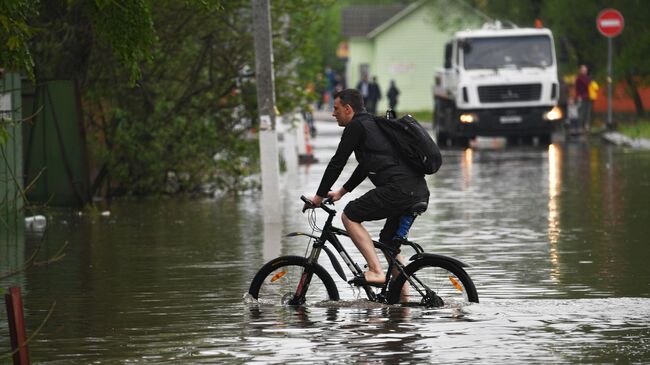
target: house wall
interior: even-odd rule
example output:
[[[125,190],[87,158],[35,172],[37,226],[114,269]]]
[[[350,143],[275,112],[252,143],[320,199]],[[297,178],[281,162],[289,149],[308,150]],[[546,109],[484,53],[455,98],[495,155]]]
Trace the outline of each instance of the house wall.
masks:
[[[365,64],[369,64],[369,74],[373,76],[377,71],[374,64],[374,43],[372,40],[365,38],[351,38],[349,41],[349,55],[346,73],[347,87],[354,88],[361,78],[360,69],[360,65]]]
[[[354,87],[360,79],[358,65],[365,62],[371,64],[370,75],[377,76],[382,95],[378,108],[378,113],[385,111],[388,106],[386,94],[391,80],[395,80],[400,93],[398,100],[397,111],[433,111],[433,97],[432,92],[435,71],[443,66],[444,45],[457,30],[482,24],[475,16],[469,15],[449,1],[440,0],[427,2],[371,38],[358,38],[350,40],[350,63],[348,67],[348,86]],[[445,19],[446,24],[439,24],[441,19]],[[452,17],[455,21],[447,21]]]

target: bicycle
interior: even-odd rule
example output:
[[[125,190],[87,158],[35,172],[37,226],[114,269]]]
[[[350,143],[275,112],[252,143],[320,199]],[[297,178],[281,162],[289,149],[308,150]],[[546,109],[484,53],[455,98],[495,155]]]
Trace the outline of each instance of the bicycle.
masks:
[[[415,218],[426,210],[426,203],[419,203],[414,205],[402,219],[396,237],[391,245],[373,240],[375,248],[381,250],[387,258],[388,267],[384,284],[378,285],[366,282],[363,270],[352,259],[339,240],[337,236],[349,236],[345,230],[333,226],[332,221],[337,211],[323,204],[318,207],[329,215],[321,230],[316,225],[314,209],[310,210],[309,223],[314,231],[320,231],[320,236],[301,232],[288,233],[287,237],[306,236],[310,238],[311,250],[307,256],[282,256],[271,260],[261,267],[251,282],[248,294],[261,303],[266,303],[294,305],[303,305],[308,301],[340,300],[338,288],[332,277],[325,268],[317,262],[321,251],[325,251],[336,273],[346,282],[360,286],[365,292],[370,301],[388,304],[417,305],[428,307],[438,307],[469,302],[479,303],[479,298],[474,283],[463,268],[470,266],[457,259],[439,254],[425,253],[420,245],[405,238]],[[410,247],[416,252],[405,266],[398,258],[401,247]],[[346,274],[332,251],[326,246],[328,242],[336,250],[354,277],[348,281]],[[304,202],[314,208],[313,203],[305,197],[300,196]]]

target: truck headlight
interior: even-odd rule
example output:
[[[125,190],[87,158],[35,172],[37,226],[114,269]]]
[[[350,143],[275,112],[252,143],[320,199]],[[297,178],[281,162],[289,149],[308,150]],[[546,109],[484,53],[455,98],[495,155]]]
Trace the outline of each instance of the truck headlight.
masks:
[[[459,119],[461,123],[473,123],[478,121],[478,115],[474,113],[466,113],[460,115]]]
[[[562,119],[563,115],[562,111],[558,106],[554,106],[549,112],[544,113],[544,119],[550,121],[556,121]]]

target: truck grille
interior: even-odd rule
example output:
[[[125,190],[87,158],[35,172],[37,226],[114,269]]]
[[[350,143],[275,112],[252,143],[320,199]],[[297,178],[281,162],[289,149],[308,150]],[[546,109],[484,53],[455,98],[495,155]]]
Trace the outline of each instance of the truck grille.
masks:
[[[478,87],[479,100],[484,103],[497,102],[526,101],[530,101],[539,100],[541,96],[541,84],[522,84],[518,85],[508,85],[482,86]]]

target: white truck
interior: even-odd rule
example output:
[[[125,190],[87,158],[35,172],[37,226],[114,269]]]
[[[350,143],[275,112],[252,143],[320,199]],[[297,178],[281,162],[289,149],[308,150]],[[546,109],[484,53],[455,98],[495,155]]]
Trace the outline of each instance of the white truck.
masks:
[[[541,144],[550,144],[552,131],[562,116],[561,108],[556,107],[560,94],[553,36],[548,28],[504,28],[497,24],[486,25],[481,29],[456,32],[445,48],[444,68],[436,71],[434,91],[434,128],[438,144],[467,145],[470,139],[479,136],[504,136],[511,140],[532,140],[536,136]]]

